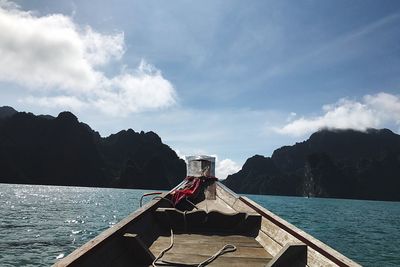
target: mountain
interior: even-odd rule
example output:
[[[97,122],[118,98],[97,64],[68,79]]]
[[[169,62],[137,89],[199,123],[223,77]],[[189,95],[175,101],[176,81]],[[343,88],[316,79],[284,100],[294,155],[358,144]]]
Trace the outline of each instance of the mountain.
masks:
[[[312,134],[308,140],[291,146],[284,146],[274,151],[271,157],[266,157],[258,155],[249,158],[239,172],[229,176],[223,183],[235,191],[241,193],[301,196],[387,200],[400,201],[400,136],[387,129],[378,130],[370,129],[365,132],[350,130],[329,130],[325,129]]]
[[[45,115],[36,116],[31,113],[18,112],[9,107],[1,107],[0,112],[0,183],[14,183],[79,186],[161,189],[170,189],[181,181],[186,176],[186,165],[171,148],[164,144],[158,135],[152,132],[136,132],[131,129],[119,132],[108,137],[104,138],[94,131],[88,125],[78,121],[77,117],[69,112],[62,112],[56,117]]]
[[[16,113],[18,112],[13,108],[8,106],[2,106],[4,107],[0,107],[0,119],[10,117]]]
[[[116,186],[126,188],[170,189],[184,179],[186,175],[186,164],[183,160],[178,158],[177,154],[171,149],[167,145],[163,144],[161,138],[153,132],[142,132],[138,133],[130,129],[121,131],[106,138],[101,138],[98,146],[101,153],[106,160],[106,169],[110,171],[113,177],[117,177],[113,181]]]

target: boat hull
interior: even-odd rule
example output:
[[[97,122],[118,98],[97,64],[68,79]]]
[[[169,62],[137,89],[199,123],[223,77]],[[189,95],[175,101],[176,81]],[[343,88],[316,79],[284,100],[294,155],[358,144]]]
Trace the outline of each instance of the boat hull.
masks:
[[[325,266],[361,266],[340,253],[308,234],[294,226],[248,198],[243,196],[239,196],[217,181],[211,181],[204,185],[200,195],[191,201],[195,207],[185,206],[178,208],[172,207],[170,201],[172,192],[165,193],[156,199],[152,200],[120,222],[102,233],[58,262],[53,266],[150,266],[160,253],[170,245],[171,235],[173,235],[173,247],[161,258],[166,261],[184,264],[196,264],[209,258],[222,247],[228,244],[235,246],[236,250],[217,257],[210,266]],[[214,194],[209,194],[210,187]]]

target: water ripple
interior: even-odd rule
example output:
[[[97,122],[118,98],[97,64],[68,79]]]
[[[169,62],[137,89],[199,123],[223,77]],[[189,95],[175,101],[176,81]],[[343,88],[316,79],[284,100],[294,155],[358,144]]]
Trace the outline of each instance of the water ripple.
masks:
[[[147,191],[135,190],[23,185],[0,184],[0,266],[49,266],[89,240],[116,223],[138,208],[140,196]],[[252,196],[252,199],[351,258],[366,266],[400,266],[400,203],[348,200],[326,199],[313,199],[290,197],[266,196]]]
[[[125,217],[134,210],[138,208],[138,203],[143,191],[132,190],[68,187],[0,184],[0,266],[48,266],[52,264],[58,259],[67,255],[75,249]]]
[[[400,202],[370,201],[292,197],[270,196],[265,196],[251,195],[250,197],[258,203],[324,242],[350,258],[365,266],[400,266]]]

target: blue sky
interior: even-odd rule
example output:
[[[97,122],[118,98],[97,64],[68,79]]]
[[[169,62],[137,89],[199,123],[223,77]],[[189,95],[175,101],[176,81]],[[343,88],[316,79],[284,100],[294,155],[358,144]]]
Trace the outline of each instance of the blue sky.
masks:
[[[182,155],[204,153],[218,156],[219,176],[238,170],[247,158],[255,154],[271,155],[275,148],[304,140],[313,132],[323,127],[365,129],[371,127],[381,128],[386,127],[398,133],[400,128],[400,1],[139,1],[2,1],[0,3],[0,105],[10,105],[21,111],[30,111],[36,114],[57,114],[64,110],[70,110],[104,136],[127,128],[157,132],[165,142]]]

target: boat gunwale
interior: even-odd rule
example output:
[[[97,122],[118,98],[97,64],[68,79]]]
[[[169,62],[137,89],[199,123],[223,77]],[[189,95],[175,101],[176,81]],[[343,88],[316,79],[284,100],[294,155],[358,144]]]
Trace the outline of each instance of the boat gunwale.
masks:
[[[341,253],[332,248],[321,241],[286,221],[272,212],[264,208],[252,200],[247,197],[243,196],[239,196],[239,200],[240,200],[263,217],[271,222],[281,229],[287,232],[320,254],[339,266],[347,267],[348,266],[361,266]]]
[[[261,206],[252,200],[245,196],[241,196],[237,194],[220,182],[217,182],[217,185],[228,193],[233,197],[238,199],[232,204],[235,204],[237,200],[241,201],[250,208],[260,215],[274,224],[279,228],[287,232],[296,238],[328,259],[339,266],[361,266],[341,253],[332,248],[318,239],[314,237],[302,230],[291,224],[267,209]]]
[[[133,212],[113,226],[105,230],[95,237],[76,249],[64,258],[57,262],[52,266],[67,266],[71,264],[78,259],[88,253],[93,249],[100,245],[109,238],[115,237],[113,235],[123,230],[128,224],[144,215],[147,211],[159,203],[163,199],[153,199],[144,205]],[[164,198],[169,194],[172,190],[170,192],[166,192],[160,195],[160,196]]]
[[[235,209],[234,206],[237,201],[239,201],[246,205],[249,209],[253,210],[267,220],[274,224],[280,229],[286,232],[305,244],[326,258],[339,266],[361,266],[334,249],[319,240],[296,227],[255,202],[247,197],[238,195],[223,184],[218,181],[216,183],[219,188],[236,200],[229,204],[224,197],[219,196],[225,203]],[[114,237],[116,233],[123,231],[129,224],[144,215],[148,211],[155,207],[163,198],[151,200],[144,205],[133,212],[112,227],[105,230],[95,237],[76,249],[64,258],[57,262],[52,266],[68,266],[83,256],[88,255],[107,240]],[[175,189],[179,188],[184,181],[183,181],[168,192],[161,194],[161,197],[166,197],[172,193]],[[275,242],[280,243],[276,239]]]
[[[221,187],[224,190],[232,196],[238,199],[240,198],[240,196],[229,188],[219,181],[217,182],[217,186]]]
[[[105,241],[109,238],[113,237],[115,233],[122,231],[126,226],[133,221],[146,213],[149,209],[153,207],[157,204],[164,198],[168,196],[173,191],[181,186],[185,182],[183,181],[169,191],[165,192],[160,195],[161,199],[153,199],[143,205],[131,213],[116,224],[109,228],[101,232],[101,233],[73,251],[64,258],[58,261],[53,264],[54,267],[67,266],[86,254],[96,247],[101,245]]]

